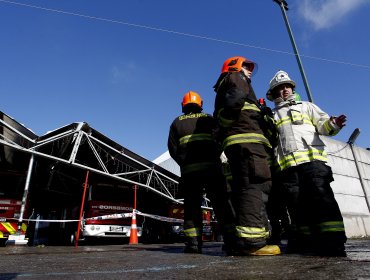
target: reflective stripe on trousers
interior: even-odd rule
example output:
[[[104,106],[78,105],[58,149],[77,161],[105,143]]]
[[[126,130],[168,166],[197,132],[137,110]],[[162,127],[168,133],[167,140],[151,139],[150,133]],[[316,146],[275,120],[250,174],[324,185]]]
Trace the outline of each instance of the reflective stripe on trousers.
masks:
[[[244,238],[252,238],[250,239],[257,238],[266,238],[269,236],[269,232],[265,229],[267,228],[248,227],[242,226],[236,226],[236,233],[237,237]]]
[[[319,226],[320,232],[343,232],[345,231],[344,227],[344,223],[341,221],[329,221],[321,223],[317,226]]]
[[[183,230],[185,237],[196,237],[201,236],[201,229],[199,228],[188,228]]]

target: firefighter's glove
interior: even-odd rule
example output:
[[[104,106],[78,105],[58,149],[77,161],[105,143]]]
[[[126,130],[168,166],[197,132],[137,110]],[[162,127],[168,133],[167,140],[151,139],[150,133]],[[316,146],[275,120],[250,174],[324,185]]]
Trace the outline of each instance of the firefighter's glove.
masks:
[[[265,115],[266,115],[272,118],[273,118],[273,113],[270,107],[265,106],[261,106],[261,110],[264,116]]]
[[[337,126],[341,129],[342,128],[346,125],[347,118],[345,114],[344,116],[343,114],[337,117],[333,116],[332,118],[331,116],[331,121]]]
[[[278,134],[278,130],[275,122],[272,116],[266,115],[264,115],[264,119],[266,124],[267,131],[265,131],[265,135],[268,139],[270,143],[272,146],[276,146],[277,144]]]
[[[221,128],[217,127],[213,129],[212,134],[212,138],[216,140],[215,141],[219,144],[221,140],[220,141],[221,137],[221,134],[220,129]]]

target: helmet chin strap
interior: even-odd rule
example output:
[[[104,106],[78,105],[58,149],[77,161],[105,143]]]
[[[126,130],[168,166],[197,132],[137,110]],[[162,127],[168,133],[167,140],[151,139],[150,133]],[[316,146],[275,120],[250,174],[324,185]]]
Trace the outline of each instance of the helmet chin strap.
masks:
[[[280,104],[278,103],[284,102],[284,99],[282,97],[278,97],[273,100],[275,104]]]
[[[276,98],[273,100],[275,104],[278,104],[282,102],[289,101],[295,101],[295,97],[294,92],[292,93],[288,96],[287,97],[285,100],[281,94],[281,96]]]
[[[252,73],[251,71],[249,75],[248,76],[248,71],[246,69],[242,68],[241,71],[245,77],[248,77],[246,78],[251,79]]]
[[[285,100],[286,101],[290,101],[295,100],[295,96],[294,93],[290,93],[292,94],[289,94]]]

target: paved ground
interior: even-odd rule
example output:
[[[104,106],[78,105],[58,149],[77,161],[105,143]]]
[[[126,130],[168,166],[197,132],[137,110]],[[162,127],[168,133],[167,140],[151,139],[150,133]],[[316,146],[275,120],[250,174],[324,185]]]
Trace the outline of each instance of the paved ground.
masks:
[[[294,255],[284,255],[269,257],[227,257],[221,251],[221,243],[205,243],[204,253],[200,255],[182,254],[183,244],[129,245],[107,245],[68,247],[51,246],[47,247],[9,246],[0,248],[0,279],[155,279],[249,279],[347,279],[370,279],[370,239],[350,239],[347,244],[347,258],[329,258]]]

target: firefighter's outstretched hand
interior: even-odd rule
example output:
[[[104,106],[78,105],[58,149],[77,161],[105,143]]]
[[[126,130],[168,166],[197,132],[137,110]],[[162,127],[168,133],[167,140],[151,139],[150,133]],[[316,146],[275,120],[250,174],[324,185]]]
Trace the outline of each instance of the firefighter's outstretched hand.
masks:
[[[340,128],[344,127],[346,124],[347,119],[346,115],[342,115],[344,114],[341,115],[337,117],[333,117],[333,120],[336,125]]]

